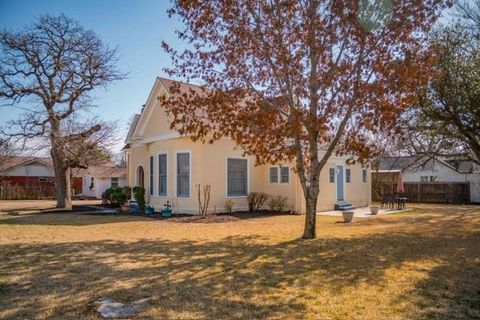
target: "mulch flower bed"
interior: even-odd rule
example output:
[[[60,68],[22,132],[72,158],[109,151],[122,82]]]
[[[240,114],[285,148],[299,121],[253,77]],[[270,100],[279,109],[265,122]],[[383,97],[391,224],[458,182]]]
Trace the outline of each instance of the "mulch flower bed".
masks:
[[[263,217],[273,216],[290,215],[295,213],[289,211],[283,212],[275,212],[267,210],[263,210],[255,212],[243,211],[230,213],[232,214],[220,213],[208,214],[205,218],[198,215],[184,214],[172,214],[171,218],[163,217],[160,213],[146,214],[142,212],[123,212],[118,208],[113,212],[106,212],[101,210],[110,207],[106,206],[97,207],[97,212],[94,206],[74,206],[72,211],[68,211],[54,210],[44,211],[44,213],[61,213],[65,212],[72,213],[76,212],[94,215],[118,215],[138,216],[178,223],[220,223],[231,222],[246,219],[251,219]],[[113,210],[113,207],[109,208]]]
[[[236,212],[229,214],[222,213],[208,214],[205,218],[198,215],[176,214],[172,214],[172,217],[168,219],[162,218],[171,222],[184,223],[222,223],[236,221],[246,219],[250,219],[263,217],[285,215],[289,215],[293,213],[289,212],[275,212],[264,210],[252,213],[247,211],[245,212]],[[162,219],[161,214],[156,214],[147,216],[151,216],[158,215]]]

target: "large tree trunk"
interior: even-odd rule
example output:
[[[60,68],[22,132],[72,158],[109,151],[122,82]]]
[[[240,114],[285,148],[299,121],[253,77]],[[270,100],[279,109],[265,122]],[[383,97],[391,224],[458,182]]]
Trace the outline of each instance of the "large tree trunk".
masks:
[[[319,193],[319,183],[318,178],[313,178],[310,182],[309,192],[305,193],[306,207],[306,215],[304,232],[302,238],[307,239],[312,239],[316,238],[316,221],[317,201]]]
[[[72,210],[71,189],[71,180],[70,169],[66,168],[60,156],[52,149],[51,154],[55,173],[56,187],[57,208],[63,208],[68,210]]]

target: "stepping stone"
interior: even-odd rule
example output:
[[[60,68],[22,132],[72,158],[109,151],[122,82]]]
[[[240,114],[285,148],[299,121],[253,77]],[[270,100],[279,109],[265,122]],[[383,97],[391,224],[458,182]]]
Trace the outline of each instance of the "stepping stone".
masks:
[[[148,307],[149,302],[149,298],[140,299],[135,301],[128,305],[116,301],[110,297],[100,297],[95,303],[99,306],[97,310],[101,317],[107,319],[113,319],[130,317],[142,311]]]

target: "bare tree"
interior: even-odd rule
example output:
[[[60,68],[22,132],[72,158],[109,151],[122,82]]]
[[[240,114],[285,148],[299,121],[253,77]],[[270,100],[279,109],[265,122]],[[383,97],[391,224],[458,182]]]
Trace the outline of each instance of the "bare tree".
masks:
[[[420,91],[419,103],[409,111],[404,120],[407,133],[405,144],[406,149],[412,152],[428,154],[432,156],[459,156],[480,163],[480,41],[472,40],[472,32],[462,24],[446,27],[437,32],[432,42],[437,49],[437,63],[433,71],[441,76],[432,79],[427,87]]]
[[[457,6],[460,17],[464,19],[465,22],[476,30],[476,34],[477,38],[480,37],[480,0],[464,0],[458,2]]]
[[[70,169],[84,165],[77,161],[72,161],[71,152],[86,154],[84,150],[92,150],[91,137],[102,130],[102,123],[88,123],[68,132],[65,128],[70,117],[83,111],[91,106],[91,94],[93,90],[125,77],[115,66],[117,50],[108,48],[93,31],[86,30],[75,21],[63,15],[57,17],[47,16],[40,17],[34,24],[18,32],[6,31],[0,32],[0,98],[12,106],[20,106],[27,112],[12,124],[8,133],[13,138],[32,139],[40,137],[47,137],[50,145],[50,152],[55,170],[57,193],[57,207],[71,209]]]
[[[0,167],[1,169],[2,165],[8,156],[9,157],[12,153],[12,149],[9,144],[8,139],[0,138]]]

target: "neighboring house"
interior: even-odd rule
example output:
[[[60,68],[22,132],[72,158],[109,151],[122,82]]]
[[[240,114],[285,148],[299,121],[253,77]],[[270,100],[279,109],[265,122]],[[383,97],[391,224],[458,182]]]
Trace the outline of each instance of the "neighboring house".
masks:
[[[55,198],[55,176],[51,158],[41,157],[32,157],[12,156],[5,159],[0,165],[0,185],[5,194],[8,188],[15,187],[17,193],[20,191],[26,195],[21,197],[29,198],[29,194],[41,195],[43,197]],[[82,194],[87,197],[92,197],[100,199],[103,192],[111,186],[126,186],[126,169],[110,166],[93,166],[87,169],[74,169],[72,181],[72,195],[78,195]]]
[[[127,185],[126,180],[126,168],[117,167],[113,166],[92,166],[87,169],[82,169],[78,171],[77,175],[81,176],[83,181],[83,194],[87,197],[93,197],[101,200],[102,193],[106,190],[111,187],[122,187]]]
[[[385,157],[381,160],[378,172],[372,172],[372,180],[375,182],[396,183],[400,172],[402,173],[403,182],[461,182],[470,184],[470,202],[480,202],[480,167],[470,160],[447,159],[422,155],[414,156]]]
[[[145,186],[147,202],[157,210],[163,209],[167,199],[172,203],[175,212],[190,213],[198,213],[197,185],[211,185],[211,196],[209,211],[223,211],[226,199],[234,199],[234,210],[248,210],[247,195],[251,192],[260,192],[287,197],[289,209],[302,213],[305,212],[305,203],[301,185],[291,163],[284,163],[257,166],[254,157],[243,156],[243,152],[231,139],[223,138],[213,144],[194,142],[187,136],[183,136],[170,128],[170,122],[160,102],[157,98],[161,95],[169,94],[169,88],[174,81],[162,78],[157,78],[141,114],[135,116],[126,139],[125,151],[128,169],[128,186]],[[370,202],[371,182],[369,170],[358,165],[348,165],[344,157],[332,157],[321,172],[320,179],[320,193],[318,203],[318,210],[332,210],[335,204],[347,202],[355,206],[367,206]],[[197,86],[181,83],[181,90],[198,89]]]
[[[9,156],[5,158],[0,165],[0,183],[3,189],[14,186],[17,188],[22,188],[26,190],[25,192],[39,194],[43,197],[55,197],[55,184],[54,171],[51,159],[44,157]],[[81,193],[82,189],[82,182],[81,178],[75,177],[72,180],[72,191],[75,195]]]

